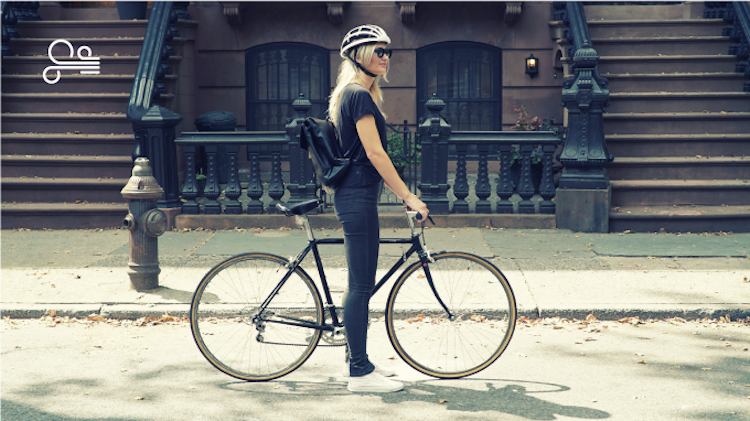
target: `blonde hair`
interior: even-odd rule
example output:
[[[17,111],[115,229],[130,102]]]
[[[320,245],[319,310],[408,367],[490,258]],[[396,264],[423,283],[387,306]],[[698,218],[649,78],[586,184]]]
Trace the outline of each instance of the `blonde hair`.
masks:
[[[356,81],[360,71],[355,64],[348,59],[344,59],[340,65],[336,84],[329,101],[328,115],[337,127],[341,127],[340,120],[340,102],[343,89],[348,85]],[[368,43],[351,50],[350,53],[353,59],[357,60],[365,67],[370,63],[377,45],[377,43]],[[390,66],[390,59],[385,74],[376,76],[374,81],[369,90],[373,100],[381,113],[385,117],[382,109],[383,99],[382,91],[379,85],[381,79],[387,82],[387,71]]]

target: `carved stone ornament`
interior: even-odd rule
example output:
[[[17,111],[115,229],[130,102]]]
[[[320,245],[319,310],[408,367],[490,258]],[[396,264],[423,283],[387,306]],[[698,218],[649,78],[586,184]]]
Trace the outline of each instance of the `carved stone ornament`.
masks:
[[[226,16],[227,20],[230,25],[235,26],[242,25],[242,14],[243,10],[247,8],[249,4],[245,2],[220,2],[224,9],[224,15]]]
[[[504,20],[507,25],[511,26],[515,24],[519,20],[522,10],[522,2],[506,2],[505,15]]]
[[[327,2],[327,12],[329,20],[332,24],[337,25],[343,23],[344,17],[343,7],[344,3],[342,2]]]
[[[406,24],[410,24],[416,22],[416,2],[398,2],[400,9],[400,14],[402,23]]]

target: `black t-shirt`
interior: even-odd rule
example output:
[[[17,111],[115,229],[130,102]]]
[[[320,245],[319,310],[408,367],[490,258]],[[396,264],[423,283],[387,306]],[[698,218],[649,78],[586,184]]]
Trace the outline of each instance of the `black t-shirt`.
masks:
[[[355,125],[364,115],[373,115],[383,148],[387,149],[386,138],[386,122],[370,94],[365,88],[358,84],[353,83],[346,86],[342,92],[340,104],[341,110],[341,119],[338,123],[340,137],[343,151],[349,151],[356,142],[361,142]],[[378,183],[383,179],[363,152],[361,159],[353,164],[351,170],[338,187],[362,187]]]

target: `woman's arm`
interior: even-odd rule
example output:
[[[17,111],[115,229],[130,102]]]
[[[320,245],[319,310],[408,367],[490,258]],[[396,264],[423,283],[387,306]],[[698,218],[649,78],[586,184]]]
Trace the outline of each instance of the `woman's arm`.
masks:
[[[422,221],[426,218],[429,212],[425,204],[415,195],[410,191],[398,174],[390,158],[382,145],[377,129],[374,116],[369,113],[361,118],[356,124],[356,128],[368,158],[381,176],[382,176],[387,187],[393,191],[411,209],[418,212],[422,215]]]

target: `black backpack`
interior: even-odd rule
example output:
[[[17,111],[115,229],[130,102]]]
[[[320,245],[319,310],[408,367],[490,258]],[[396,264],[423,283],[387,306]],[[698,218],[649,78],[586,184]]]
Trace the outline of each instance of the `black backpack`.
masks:
[[[363,148],[361,142],[357,142],[349,151],[343,152],[334,124],[328,119],[320,119],[309,117],[304,120],[301,127],[300,140],[300,147],[308,152],[313,164],[318,182],[327,193],[332,193],[349,171],[352,163],[360,159]]]

